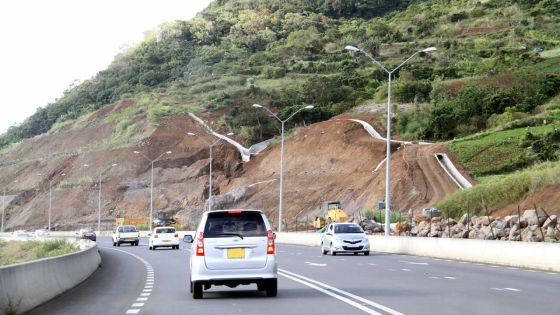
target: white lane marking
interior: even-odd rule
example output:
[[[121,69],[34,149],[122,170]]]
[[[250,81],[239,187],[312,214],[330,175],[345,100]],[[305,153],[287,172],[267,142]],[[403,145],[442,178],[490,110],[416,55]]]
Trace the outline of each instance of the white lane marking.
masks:
[[[520,289],[505,287],[507,288],[491,288],[492,290],[501,291],[509,291],[518,292],[522,291]]]
[[[376,264],[374,263],[368,263],[368,265],[372,266],[376,266]]]
[[[499,268],[502,266],[492,265],[490,267],[495,268]]]
[[[153,285],[147,285],[146,284],[145,289],[149,289],[153,288]]]
[[[384,311],[390,314],[395,315],[404,315],[404,314],[385,306],[361,297],[340,289],[330,286],[326,284],[306,277],[295,273],[293,273],[283,269],[278,269],[282,274],[284,276],[290,275],[294,277],[297,277],[307,282],[310,282],[314,284],[319,285],[329,290],[326,292],[332,291],[336,292],[340,294],[345,295],[353,299],[369,305]]]
[[[141,307],[146,303],[133,303],[131,307]]]
[[[508,269],[513,270],[519,270],[519,268],[515,267],[508,267]]]
[[[558,274],[554,272],[549,272],[547,274],[554,275]]]
[[[442,278],[439,277],[432,276],[429,278],[434,279],[438,280]]]
[[[463,261],[459,261],[459,263],[463,264],[467,264],[470,262]]]
[[[403,261],[399,261],[401,262],[410,264],[415,265],[429,265],[429,263],[423,262],[419,262]]]
[[[447,276],[443,278],[445,278],[446,279],[453,280],[457,279],[455,277]]]
[[[323,293],[331,296],[339,300],[357,308],[369,314],[376,315],[382,315],[382,314],[374,311],[364,306],[345,297],[334,293],[315,285],[302,280],[281,272],[278,273],[278,274],[297,282],[298,282],[319,291]]]
[[[109,247],[104,247],[104,248],[118,251],[132,256],[141,261],[145,265],[146,271],[146,285],[150,284],[153,288],[154,274],[153,268],[150,263],[141,257],[132,253],[122,250]],[[147,301],[151,293],[141,293],[139,298],[137,298],[137,302]],[[136,314],[140,312],[141,308],[137,308],[133,309],[128,309],[125,314]],[[136,303],[132,306],[135,307],[134,305],[139,305],[138,307],[143,307],[144,303]],[[146,288],[144,288],[143,292],[146,292]],[[150,288],[149,291],[153,291]]]
[[[303,262],[309,266],[318,266],[323,267],[328,265],[325,263],[319,263],[307,262]]]
[[[152,289],[144,289],[143,292],[152,292]]]
[[[409,272],[412,270],[404,268],[400,270],[404,271]]]
[[[475,265],[480,266],[484,266],[484,264],[479,263],[475,263]]]

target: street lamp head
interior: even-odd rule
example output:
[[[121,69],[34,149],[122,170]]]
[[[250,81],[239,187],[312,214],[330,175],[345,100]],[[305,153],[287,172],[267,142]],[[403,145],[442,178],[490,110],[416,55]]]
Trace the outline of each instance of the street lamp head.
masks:
[[[309,106],[305,106],[304,109],[312,109],[315,107],[312,105],[307,105]]]
[[[256,108],[261,108],[264,106],[257,104],[253,104],[252,106]]]
[[[437,50],[437,48],[435,47],[429,47],[424,49],[423,48],[422,52],[432,52]]]
[[[196,136],[196,134],[191,132],[188,132],[187,135],[192,136]]]
[[[360,49],[356,47],[350,45],[346,45],[348,46],[345,46],[345,49],[349,51],[357,52],[361,50]]]

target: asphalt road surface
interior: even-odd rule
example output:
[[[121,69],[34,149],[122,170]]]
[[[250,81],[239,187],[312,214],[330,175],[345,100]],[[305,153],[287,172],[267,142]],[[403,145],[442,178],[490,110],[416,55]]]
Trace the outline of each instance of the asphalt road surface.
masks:
[[[279,289],[277,297],[270,298],[257,291],[255,285],[234,288],[214,287],[204,293],[204,300],[193,300],[189,292],[187,267],[190,250],[186,243],[181,243],[181,250],[160,249],[149,252],[146,239],[142,239],[140,246],[132,247],[125,245],[113,248],[109,238],[100,238],[98,243],[102,257],[102,267],[80,285],[30,312],[30,314],[314,314],[447,314],[560,314],[560,274],[454,261],[448,261],[412,256],[383,254],[322,256],[319,248],[301,246],[277,245],[279,265]]]

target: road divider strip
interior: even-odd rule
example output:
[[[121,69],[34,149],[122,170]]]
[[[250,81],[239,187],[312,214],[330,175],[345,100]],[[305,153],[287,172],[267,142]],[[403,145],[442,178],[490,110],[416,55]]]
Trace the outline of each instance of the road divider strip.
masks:
[[[349,292],[336,288],[322,282],[282,269],[279,269],[279,274],[285,277],[310,287],[338,299],[363,311],[369,314],[382,315],[382,314],[368,307],[364,306],[364,304],[393,315],[404,315],[404,314],[380,304],[353,294]]]

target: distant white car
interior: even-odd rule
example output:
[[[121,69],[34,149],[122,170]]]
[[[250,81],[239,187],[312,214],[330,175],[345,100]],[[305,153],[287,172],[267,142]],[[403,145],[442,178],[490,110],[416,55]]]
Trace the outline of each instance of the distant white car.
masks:
[[[49,231],[46,229],[37,229],[36,231],[35,229],[34,235],[35,233],[35,237],[45,237],[49,236]]]
[[[179,249],[179,238],[175,228],[173,227],[156,227],[150,235],[149,242],[149,249],[154,250],[159,247],[170,247],[173,249]]]
[[[29,233],[25,230],[17,230],[13,232],[13,236],[16,237],[28,237],[29,235]]]
[[[119,226],[114,230],[112,234],[112,238],[113,246],[119,246],[124,243],[128,243],[132,246],[139,246],[139,233],[136,227],[127,225],[128,226]]]
[[[321,251],[323,255],[328,253],[333,256],[339,253],[352,253],[356,254],[361,253],[368,256],[370,252],[370,246],[369,241],[363,229],[357,223],[330,223],[327,227],[321,241]]]

